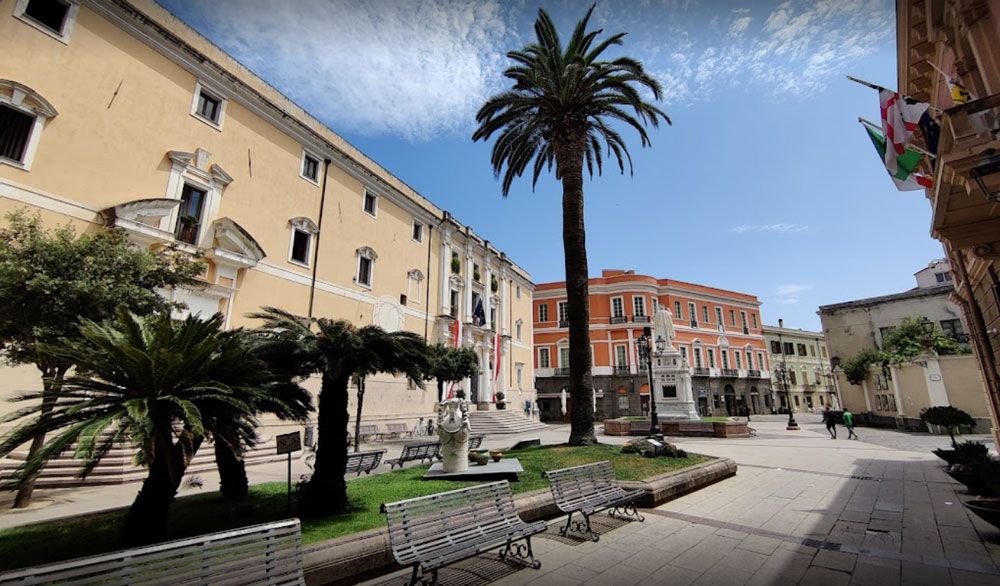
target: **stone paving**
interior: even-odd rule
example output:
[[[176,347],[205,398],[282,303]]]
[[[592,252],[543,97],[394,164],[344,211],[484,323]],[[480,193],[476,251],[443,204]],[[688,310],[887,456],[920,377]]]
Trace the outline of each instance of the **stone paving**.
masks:
[[[815,585],[958,585],[1000,584],[1000,532],[967,512],[960,502],[971,498],[942,471],[942,463],[921,446],[932,438],[902,434],[891,442],[913,448],[899,449],[863,440],[831,440],[820,424],[801,422],[803,430],[789,433],[778,422],[753,422],[761,436],[747,440],[680,439],[677,444],[691,451],[734,458],[740,467],[737,476],[645,512],[645,523],[605,523],[599,543],[570,540],[554,532],[558,520],[552,521],[549,532],[536,539],[535,551],[543,566],[540,570],[514,568],[486,555],[441,571],[441,583],[446,586],[494,583],[503,586],[580,584],[624,586],[638,584],[757,586],[792,584]],[[405,580],[402,572],[372,580],[369,584],[400,584]],[[876,430],[859,429],[863,438],[895,433]]]

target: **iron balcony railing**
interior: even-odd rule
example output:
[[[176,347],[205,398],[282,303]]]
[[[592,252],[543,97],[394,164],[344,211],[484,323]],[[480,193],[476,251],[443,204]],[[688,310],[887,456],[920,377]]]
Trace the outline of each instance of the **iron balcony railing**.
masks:
[[[630,369],[628,365],[615,365],[614,370],[615,374],[630,374]]]
[[[649,320],[650,321],[648,316],[640,315],[634,315],[632,321],[635,323],[649,323]]]
[[[701,376],[706,377],[710,375],[710,369],[705,367],[694,367],[693,370],[693,376]]]
[[[627,323],[628,319],[627,316],[621,315],[623,316],[612,316],[610,319],[610,323],[613,324],[618,324]]]
[[[554,369],[554,375],[557,376],[568,376],[569,374],[570,369],[567,367],[560,367]]]
[[[721,371],[721,376],[724,377],[734,378],[738,377],[738,370],[734,369],[727,368],[723,368]]]
[[[561,328],[568,328],[568,321],[566,320],[560,320],[558,323],[558,327]]]
[[[750,378],[760,378],[761,376],[761,372],[762,371],[758,370],[749,369],[748,371],[747,369],[747,377]]]

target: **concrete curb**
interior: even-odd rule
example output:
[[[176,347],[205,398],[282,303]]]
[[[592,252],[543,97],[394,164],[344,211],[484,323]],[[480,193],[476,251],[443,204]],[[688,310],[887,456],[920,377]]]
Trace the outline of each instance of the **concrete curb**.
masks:
[[[317,543],[303,548],[303,563],[307,586],[353,584],[399,568],[392,556],[386,528],[378,528]],[[635,482],[622,482],[623,486],[641,489],[647,493],[638,501],[641,507],[653,507],[736,474],[737,466],[733,460],[726,458],[711,458],[710,460],[686,469]],[[547,488],[518,495],[514,500],[521,518],[528,522],[556,517],[560,515]]]

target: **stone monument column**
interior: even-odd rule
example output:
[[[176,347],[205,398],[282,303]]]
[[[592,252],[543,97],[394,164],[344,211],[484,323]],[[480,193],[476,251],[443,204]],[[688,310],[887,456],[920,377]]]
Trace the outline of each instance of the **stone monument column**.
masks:
[[[674,346],[675,336],[672,311],[667,308],[663,308],[654,315],[654,335],[656,339],[662,338],[666,343],[663,351],[654,359],[653,370],[654,387],[651,391],[652,400],[656,402],[657,415],[661,419],[671,419],[698,420],[699,418],[693,394],[690,369],[682,358],[680,351]]]

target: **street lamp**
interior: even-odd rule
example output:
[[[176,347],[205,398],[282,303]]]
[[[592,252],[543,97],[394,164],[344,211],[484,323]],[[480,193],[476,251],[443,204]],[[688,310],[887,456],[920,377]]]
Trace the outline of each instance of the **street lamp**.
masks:
[[[655,349],[651,328],[644,326],[643,333],[637,340],[638,344],[639,358],[646,364],[648,383],[650,394],[650,419],[651,423],[650,432],[651,436],[660,436],[661,434],[658,423],[652,367],[652,359],[654,355],[659,356],[664,350],[667,342],[659,335],[655,340]]]
[[[799,427],[794,418],[792,403],[792,399],[789,386],[786,382],[787,368],[785,356],[785,350],[780,329],[783,328],[783,319],[779,318],[778,322],[779,330],[778,334],[779,338],[779,345],[781,349],[782,362],[779,369],[779,373],[782,385],[785,389],[788,408],[789,417],[786,430],[799,430]]]

